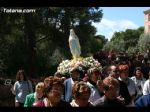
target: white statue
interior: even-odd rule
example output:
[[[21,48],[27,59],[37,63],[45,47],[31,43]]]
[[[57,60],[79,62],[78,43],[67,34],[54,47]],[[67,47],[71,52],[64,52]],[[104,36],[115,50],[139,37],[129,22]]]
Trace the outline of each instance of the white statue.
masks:
[[[79,41],[79,40],[73,29],[71,29],[70,32],[69,41],[69,45],[71,53],[72,53],[73,59],[76,59],[80,57],[81,51],[81,47]]]

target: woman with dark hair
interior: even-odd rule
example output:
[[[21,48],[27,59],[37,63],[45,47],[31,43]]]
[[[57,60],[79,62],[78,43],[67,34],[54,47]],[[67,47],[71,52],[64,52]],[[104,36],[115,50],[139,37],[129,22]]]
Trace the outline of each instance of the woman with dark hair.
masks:
[[[15,106],[17,107],[22,106],[23,108],[25,100],[27,95],[33,92],[33,89],[31,81],[27,80],[26,75],[24,70],[19,70],[17,73],[16,77],[16,81],[14,85],[15,97]]]
[[[146,80],[143,76],[143,74],[141,68],[142,67],[136,67],[135,72],[134,71],[135,76],[131,77],[131,78],[134,82],[137,89],[137,94],[136,98],[137,98],[143,95],[143,90],[144,84],[146,81]]]

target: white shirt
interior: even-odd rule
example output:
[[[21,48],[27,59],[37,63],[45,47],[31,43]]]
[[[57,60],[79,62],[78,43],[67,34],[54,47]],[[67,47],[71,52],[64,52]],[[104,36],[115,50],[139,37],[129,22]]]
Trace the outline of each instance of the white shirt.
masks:
[[[150,80],[148,79],[144,84],[143,91],[143,95],[145,95],[150,94]]]
[[[139,80],[134,76],[130,78],[134,81],[134,82],[137,89],[137,94],[139,95],[143,95],[143,91],[144,83],[147,81],[145,80],[147,79],[143,78]]]

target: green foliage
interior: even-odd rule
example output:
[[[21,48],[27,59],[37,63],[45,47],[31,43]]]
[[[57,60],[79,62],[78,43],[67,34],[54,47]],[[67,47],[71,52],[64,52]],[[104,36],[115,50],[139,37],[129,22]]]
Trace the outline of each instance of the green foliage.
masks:
[[[145,52],[150,49],[150,34],[141,34],[141,35],[138,42],[138,47],[140,51],[141,52]]]
[[[93,39],[92,38],[90,44],[91,42],[91,46],[90,47],[94,49],[91,49],[91,53],[95,54],[93,53],[100,51],[107,41],[104,36],[98,35],[94,37],[96,38]]]
[[[103,49],[109,51],[114,50],[120,52],[125,51],[129,52],[133,52],[139,49],[137,49],[137,44],[139,40],[140,35],[144,32],[144,27],[139,27],[139,28],[135,30],[129,29],[125,30],[127,31],[116,32],[114,33],[109,43],[108,41],[105,46],[104,45]]]
[[[119,39],[121,40],[110,41],[105,44],[103,48],[103,50],[108,51],[113,51],[114,50],[118,52],[122,52],[125,51],[124,47],[125,49],[124,45],[125,47],[125,43],[123,39]]]
[[[137,52],[138,50],[138,48],[136,47],[129,47],[127,50],[127,51],[129,54],[133,54]]]

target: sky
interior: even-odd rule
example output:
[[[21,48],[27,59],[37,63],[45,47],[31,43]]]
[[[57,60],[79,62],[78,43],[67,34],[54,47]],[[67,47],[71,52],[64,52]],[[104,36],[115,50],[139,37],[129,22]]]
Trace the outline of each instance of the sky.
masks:
[[[101,22],[97,23],[91,23],[96,27],[97,31],[96,35],[103,35],[109,40],[110,40],[114,32],[125,31],[127,29],[136,29],[142,26],[144,26],[144,15],[143,11],[150,9],[150,7],[100,7],[103,11],[103,16]]]

